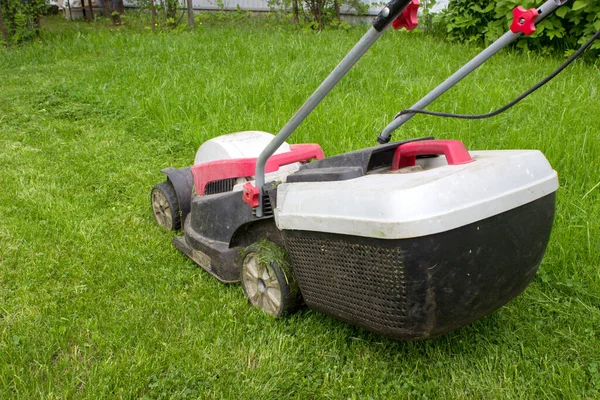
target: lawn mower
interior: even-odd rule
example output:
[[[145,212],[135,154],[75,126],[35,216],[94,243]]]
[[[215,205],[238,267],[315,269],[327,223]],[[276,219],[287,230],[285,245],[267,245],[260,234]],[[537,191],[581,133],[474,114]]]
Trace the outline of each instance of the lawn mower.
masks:
[[[426,137],[390,143],[391,133],[417,113],[464,118],[482,118],[494,115],[467,116],[431,112],[422,109],[520,35],[533,33],[536,24],[567,1],[548,1],[536,9],[515,8],[512,29],[412,107],[400,114],[379,134],[377,146],[326,158],[319,144],[287,144],[287,138],[388,27],[413,29],[416,25],[418,0],[393,0],[376,16],[370,29],[275,137],[267,132],[249,131],[218,136],[200,145],[192,167],[163,169],[168,178],[151,189],[151,205],[158,224],[169,230],[183,230],[183,235],[174,237],[173,245],[221,282],[239,283],[251,304],[278,318],[294,311],[301,304],[393,339],[418,339],[438,336],[470,323],[503,306],[526,288],[538,269],[550,237],[558,185],[557,174],[541,152],[534,150],[470,151],[459,141]],[[545,83],[541,82],[504,108],[508,108]],[[585,50],[585,44],[561,68]]]

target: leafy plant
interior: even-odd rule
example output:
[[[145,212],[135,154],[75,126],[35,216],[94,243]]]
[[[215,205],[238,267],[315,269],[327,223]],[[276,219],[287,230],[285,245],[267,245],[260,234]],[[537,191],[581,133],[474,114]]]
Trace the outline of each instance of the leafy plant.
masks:
[[[40,26],[40,17],[46,10],[46,5],[44,0],[0,0],[0,28],[2,35],[0,43],[9,44],[16,44],[31,39],[39,34]]]
[[[446,10],[438,15],[434,21],[446,27],[447,37],[451,40],[488,44],[497,39],[507,31],[513,19],[512,10],[520,5],[527,9],[535,7],[540,5],[540,1],[528,0],[451,0]],[[600,0],[578,0],[557,9],[555,13],[537,24],[537,31],[529,37],[521,38],[517,44],[519,48],[527,49],[532,48],[540,49],[546,52],[560,50],[568,52],[573,50],[592,36],[600,27]],[[600,49],[600,41],[592,45],[592,49]],[[596,50],[595,55],[600,53]]]
[[[431,11],[433,7],[437,4],[436,0],[424,0],[421,4],[421,17],[420,19],[421,25],[427,33],[431,33],[436,28],[433,22],[433,18],[434,14]]]
[[[359,16],[365,14],[368,10],[368,5],[359,0],[269,0],[268,3],[272,13],[278,16],[282,15],[286,16],[291,14],[295,24],[302,24],[304,29],[309,30],[316,30],[320,31],[329,26],[337,29],[348,30],[351,25],[341,19],[341,8],[345,6],[347,8],[355,11]]]
[[[134,0],[137,10],[136,12],[128,11],[128,15],[136,15],[139,21],[144,23],[148,23],[147,14],[152,15],[152,20],[150,28],[154,30],[159,29],[164,29],[171,30],[179,27],[183,18],[187,14],[187,10],[184,8],[186,5],[186,1],[180,0]],[[177,13],[178,9],[183,11],[179,14]]]

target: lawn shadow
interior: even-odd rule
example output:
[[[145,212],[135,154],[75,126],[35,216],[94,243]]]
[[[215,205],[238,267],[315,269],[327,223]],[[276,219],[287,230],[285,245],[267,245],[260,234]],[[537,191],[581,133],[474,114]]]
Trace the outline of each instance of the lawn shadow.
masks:
[[[301,330],[313,328],[316,324],[322,326],[318,333],[329,338],[324,338],[323,343],[335,342],[341,339],[345,342],[345,347],[361,351],[366,348],[371,348],[381,361],[393,361],[402,356],[408,356],[412,359],[420,359],[424,361],[430,357],[432,352],[436,353],[437,357],[450,358],[458,355],[463,356],[473,355],[479,357],[484,357],[495,352],[494,348],[506,346],[515,340],[514,331],[508,322],[505,310],[500,309],[468,325],[437,337],[409,340],[397,340],[379,334],[373,333],[363,328],[311,309],[304,307],[287,321]]]

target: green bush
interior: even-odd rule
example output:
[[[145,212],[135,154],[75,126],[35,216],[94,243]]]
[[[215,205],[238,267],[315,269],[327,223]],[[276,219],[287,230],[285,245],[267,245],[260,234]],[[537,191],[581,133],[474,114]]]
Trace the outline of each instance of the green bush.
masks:
[[[542,0],[451,0],[446,10],[437,16],[436,22],[446,27],[447,37],[451,40],[488,44],[497,39],[508,30],[513,18],[512,10],[520,5],[527,9],[542,5]],[[555,13],[542,21],[537,26],[537,31],[529,37],[520,38],[516,46],[526,49],[533,48],[548,52],[559,50],[570,52],[591,37],[596,31],[600,30],[600,0],[575,0],[557,9]],[[600,52],[600,40],[591,46],[596,50],[593,54],[597,56]]]
[[[40,15],[46,11],[45,0],[0,0],[0,28],[2,32],[0,39],[0,45],[5,44],[15,44],[34,38],[39,29],[39,21]]]

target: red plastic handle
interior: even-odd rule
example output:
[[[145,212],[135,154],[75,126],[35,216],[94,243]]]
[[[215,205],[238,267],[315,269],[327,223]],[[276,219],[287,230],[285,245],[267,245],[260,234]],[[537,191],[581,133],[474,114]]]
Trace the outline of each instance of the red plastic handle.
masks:
[[[416,155],[444,154],[449,165],[457,165],[469,163],[474,161],[462,142],[458,140],[425,140],[407,143],[399,146],[394,153],[391,170],[397,170],[404,167],[410,166],[414,166],[416,162]]]
[[[420,0],[412,0],[410,4],[403,10],[402,14],[395,19],[392,24],[392,27],[397,30],[403,27],[410,31],[415,29],[418,25],[418,11],[420,4]]]
[[[193,174],[197,194],[204,195],[205,188],[208,183],[217,180],[253,176],[255,172],[257,158],[243,158],[237,159],[216,160],[191,166],[191,170]],[[273,172],[278,170],[282,166],[298,162],[304,162],[313,159],[321,159],[325,157],[322,148],[317,144],[295,144],[290,146],[290,151],[272,156],[268,159],[265,168],[265,173]]]
[[[324,158],[324,154],[322,148],[317,144],[293,144],[289,146],[291,151],[271,156],[267,161],[265,167],[265,172],[267,173],[277,171],[279,167],[297,162],[305,162],[314,159],[320,160]]]

